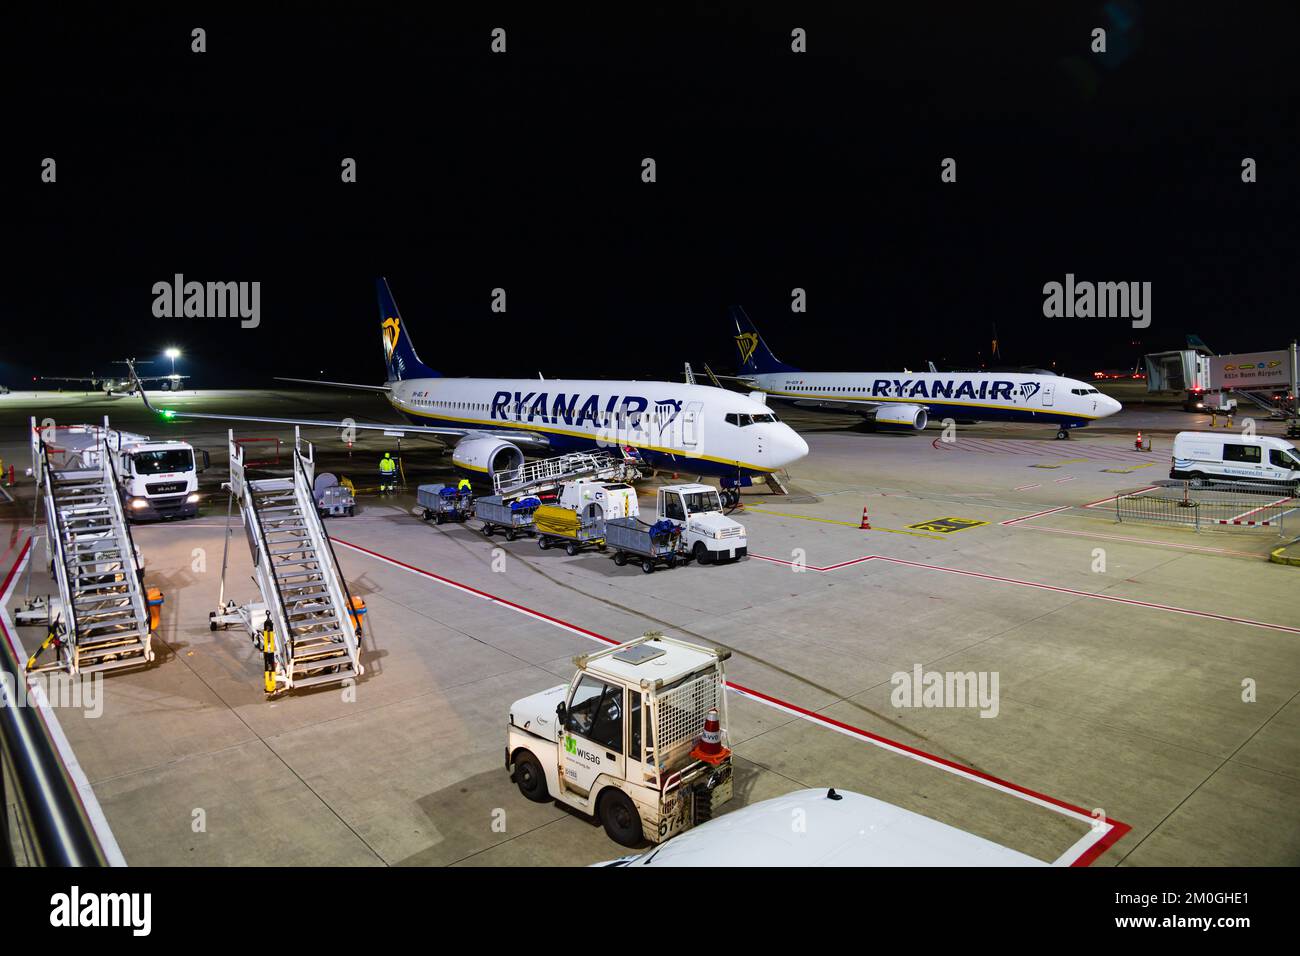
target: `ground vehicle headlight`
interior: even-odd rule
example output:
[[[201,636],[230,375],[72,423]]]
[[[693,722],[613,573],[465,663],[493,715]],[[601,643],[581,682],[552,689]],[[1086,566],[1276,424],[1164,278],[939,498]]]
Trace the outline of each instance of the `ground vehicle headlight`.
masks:
[[[186,499],[186,503],[197,503],[200,499],[200,495],[196,492],[188,495]]]
[[[142,509],[148,506],[147,500],[143,498],[133,498],[130,503],[130,507],[134,509]]]

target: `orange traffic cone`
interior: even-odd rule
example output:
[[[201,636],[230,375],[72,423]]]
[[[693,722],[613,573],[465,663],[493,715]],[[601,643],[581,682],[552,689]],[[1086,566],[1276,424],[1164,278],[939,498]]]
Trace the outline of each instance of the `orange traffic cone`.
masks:
[[[869,519],[867,506],[864,505],[860,527],[863,530],[871,530]]]
[[[1142,434],[1139,429],[1135,442],[1135,450],[1142,450],[1143,444]]]
[[[721,732],[718,712],[716,708],[711,708],[707,713],[702,733],[699,741],[691,754],[691,757],[716,765],[729,756],[730,750],[721,746]]]

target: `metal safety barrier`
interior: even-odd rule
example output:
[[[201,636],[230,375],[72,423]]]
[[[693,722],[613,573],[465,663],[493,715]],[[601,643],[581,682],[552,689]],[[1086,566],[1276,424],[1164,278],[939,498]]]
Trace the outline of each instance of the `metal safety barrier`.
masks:
[[[1195,531],[1246,528],[1270,529],[1280,535],[1285,534],[1286,518],[1300,509],[1300,501],[1294,488],[1237,482],[1197,486],[1190,482],[1174,482],[1154,489],[1115,497],[1115,516],[1117,521],[1136,521],[1190,527]]]

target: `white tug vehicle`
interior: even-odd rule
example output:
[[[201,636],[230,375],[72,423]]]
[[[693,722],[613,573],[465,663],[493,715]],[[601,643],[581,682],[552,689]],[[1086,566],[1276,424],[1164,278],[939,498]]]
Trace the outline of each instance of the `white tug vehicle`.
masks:
[[[661,842],[707,820],[733,795],[731,752],[726,745],[726,700],[723,664],[731,652],[698,646],[650,632],[637,640],[573,659],[577,669],[571,681],[516,701],[510,710],[505,755],[506,767],[525,798],[539,803],[555,799],[600,820],[611,839],[624,846]]]

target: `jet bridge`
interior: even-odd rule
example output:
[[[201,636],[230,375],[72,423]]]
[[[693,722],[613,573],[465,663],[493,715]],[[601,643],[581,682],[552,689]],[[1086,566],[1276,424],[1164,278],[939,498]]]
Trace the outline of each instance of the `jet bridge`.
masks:
[[[365,672],[359,658],[363,602],[351,596],[313,497],[314,457],[311,444],[296,436],[291,476],[254,479],[247,477],[243,445],[229,432],[231,506],[238,501],[261,600],[238,605],[231,599],[209,615],[211,630],[242,626],[263,654],[265,691],[269,697],[294,689],[354,681]],[[224,600],[230,530],[229,515],[222,575],[222,596]]]
[[[59,596],[32,602],[16,615],[19,624],[38,624],[48,627],[47,638],[27,662],[28,673],[58,670],[78,674],[148,665],[156,658],[150,643],[159,618],[155,608],[162,601],[160,593],[144,590],[142,564],[123,508],[110,440],[107,418],[102,429],[80,425],[76,453],[57,463],[52,457],[67,449],[52,444],[57,433],[53,428],[38,429],[32,421],[32,455],[46,518],[46,538]],[[53,650],[54,658],[45,664],[38,663],[43,653]]]

